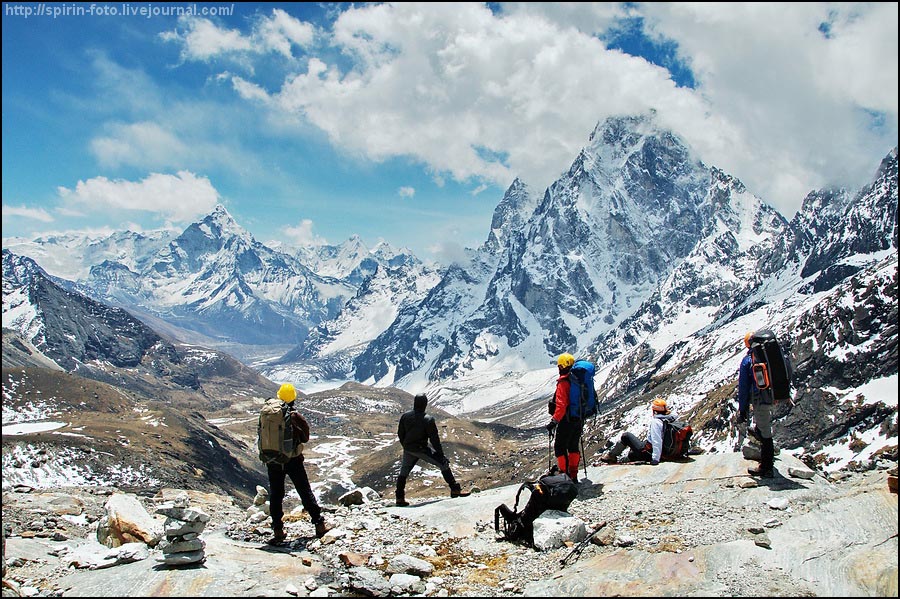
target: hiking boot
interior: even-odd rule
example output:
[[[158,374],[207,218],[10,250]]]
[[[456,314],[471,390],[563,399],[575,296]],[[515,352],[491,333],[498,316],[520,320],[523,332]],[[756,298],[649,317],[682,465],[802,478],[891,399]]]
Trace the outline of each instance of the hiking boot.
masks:
[[[762,464],[756,467],[748,468],[748,472],[750,475],[755,477],[770,478],[774,477],[774,468],[765,468]]]
[[[407,478],[402,476],[397,479],[396,497],[396,501],[395,503],[397,507],[406,507],[410,505],[405,499],[405,486]]]
[[[471,491],[462,491],[461,487],[455,487],[451,489],[451,498],[464,497],[471,495]]]
[[[273,536],[270,540],[269,538],[268,544],[273,545],[278,545],[285,541],[286,537],[286,532],[282,529],[275,529]]]
[[[333,528],[332,526],[327,523],[324,517],[320,517],[320,519],[315,522],[315,534],[317,538],[323,537],[327,532]]]

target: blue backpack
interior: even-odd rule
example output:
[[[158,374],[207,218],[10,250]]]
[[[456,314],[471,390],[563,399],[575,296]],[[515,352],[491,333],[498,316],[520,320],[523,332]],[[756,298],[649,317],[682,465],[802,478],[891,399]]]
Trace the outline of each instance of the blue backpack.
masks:
[[[596,415],[597,411],[597,400],[594,385],[595,365],[585,360],[579,360],[574,363],[569,374],[570,388],[569,404],[568,413],[569,417],[582,419]]]

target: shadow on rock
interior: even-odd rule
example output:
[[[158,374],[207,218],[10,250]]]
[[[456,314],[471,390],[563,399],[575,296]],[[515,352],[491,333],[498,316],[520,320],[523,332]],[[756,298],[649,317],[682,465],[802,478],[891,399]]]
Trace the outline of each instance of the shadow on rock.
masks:
[[[603,495],[603,484],[594,482],[589,479],[582,479],[578,491],[578,495],[576,499],[581,500],[594,499]]]

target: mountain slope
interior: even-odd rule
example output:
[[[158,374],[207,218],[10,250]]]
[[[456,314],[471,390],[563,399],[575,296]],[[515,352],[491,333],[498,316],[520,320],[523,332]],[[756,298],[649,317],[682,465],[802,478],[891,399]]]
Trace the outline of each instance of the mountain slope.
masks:
[[[583,353],[604,334],[609,357],[631,348],[665,319],[684,324],[683,311],[690,307],[710,316],[736,297],[746,296],[785,263],[792,238],[787,221],[724,172],[701,164],[679,138],[657,126],[653,113],[645,116],[612,118],[598,126],[568,172],[548,188],[540,202],[515,201],[522,192],[518,181],[507,191],[494,218],[516,205],[526,209],[513,217],[501,245],[496,241],[494,224],[487,245],[498,258],[478,264],[494,271],[487,276],[466,271],[473,292],[470,297],[429,297],[406,318],[400,319],[358,359],[357,378],[408,385],[424,381],[436,382],[515,361],[521,369],[538,368],[563,351]],[[450,269],[440,289],[465,276]],[[454,315],[438,328],[430,320],[437,313]],[[398,355],[406,356],[400,364],[390,361]]]

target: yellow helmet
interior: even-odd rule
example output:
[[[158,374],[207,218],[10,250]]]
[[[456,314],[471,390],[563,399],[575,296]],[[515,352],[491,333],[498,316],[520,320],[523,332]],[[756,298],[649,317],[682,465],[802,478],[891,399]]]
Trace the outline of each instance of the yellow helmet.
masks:
[[[666,400],[660,396],[657,396],[652,402],[652,411],[656,412],[665,413],[668,411],[667,404]]]
[[[293,402],[296,398],[297,394],[293,384],[286,383],[282,384],[277,393],[277,397],[283,401],[287,403]]]
[[[559,356],[557,362],[558,366],[564,368],[569,368],[573,365],[575,361],[574,356],[568,353],[564,353]]]
[[[755,331],[747,331],[744,337],[744,341],[745,347],[749,348],[750,346],[750,341],[753,336]]]

